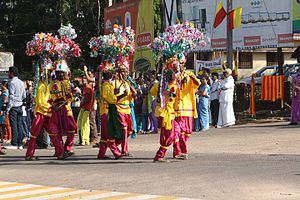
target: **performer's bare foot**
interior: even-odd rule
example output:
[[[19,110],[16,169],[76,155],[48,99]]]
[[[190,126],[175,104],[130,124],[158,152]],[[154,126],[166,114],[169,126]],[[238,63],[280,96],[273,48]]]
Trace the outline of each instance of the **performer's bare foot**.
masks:
[[[0,150],[0,155],[5,155],[6,153],[4,151]]]
[[[25,161],[35,161],[39,160],[39,158],[34,156],[30,157],[25,157]]]

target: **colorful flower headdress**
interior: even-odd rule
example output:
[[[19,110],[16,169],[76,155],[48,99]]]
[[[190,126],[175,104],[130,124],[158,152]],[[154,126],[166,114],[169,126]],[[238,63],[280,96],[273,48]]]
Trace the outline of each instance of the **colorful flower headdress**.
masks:
[[[89,45],[91,49],[90,55],[91,57],[95,57],[102,56],[103,63],[100,66],[100,70],[104,70],[108,67],[104,67],[104,63],[109,63],[110,69],[111,67],[118,68],[118,66],[123,66],[118,63],[121,59],[121,61],[126,60],[126,58],[134,54],[135,50],[135,46],[134,39],[135,35],[133,29],[130,27],[123,28],[122,26],[114,25],[113,31],[111,34],[98,37],[94,37],[89,41]]]
[[[155,60],[159,60],[163,58],[164,60],[181,55],[185,54],[192,50],[197,46],[202,46],[203,48],[206,44],[204,40],[204,34],[196,28],[195,28],[193,24],[187,21],[182,24],[177,24],[166,28],[165,32],[160,35],[159,37],[155,38],[150,46],[155,56]]]

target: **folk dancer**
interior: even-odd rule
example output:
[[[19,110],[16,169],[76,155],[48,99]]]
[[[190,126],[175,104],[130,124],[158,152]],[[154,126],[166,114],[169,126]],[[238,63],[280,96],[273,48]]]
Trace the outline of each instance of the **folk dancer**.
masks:
[[[72,103],[73,97],[72,90],[70,81],[65,76],[68,71],[68,67],[65,61],[60,61],[56,68],[55,73],[56,77],[55,80],[50,83],[51,100],[50,100],[53,111],[53,115],[55,115],[56,119],[59,123],[56,124],[58,131],[59,129],[58,139],[63,143],[62,137],[65,133],[68,136],[64,144],[64,149],[66,157],[70,156],[74,154],[72,151],[72,147],[74,143],[74,135],[76,131],[77,127],[70,105],[71,101]]]
[[[164,100],[165,104],[164,107],[163,107],[159,109],[160,105],[161,104],[157,103],[156,116],[159,117],[159,121],[161,129],[160,134],[160,145],[161,145],[154,158],[154,162],[168,162],[164,158],[168,148],[172,145],[175,139],[175,135],[178,130],[178,126],[176,121],[175,120],[175,116],[174,105],[176,97],[176,91],[178,87],[177,88],[176,80],[174,80],[168,84],[167,88],[162,95],[163,95]],[[152,93],[153,91],[154,90],[150,91]],[[155,90],[155,85],[154,88]],[[162,103],[164,102],[159,102]]]
[[[197,118],[196,96],[196,92],[200,85],[200,80],[197,79],[195,75],[191,72],[186,71],[184,66],[185,62],[185,58],[179,59],[180,63],[181,73],[180,84],[179,82],[180,87],[178,90],[178,96],[174,105],[175,109],[176,117],[176,121],[181,129],[174,143],[174,152],[173,157],[180,159],[187,159],[188,153],[187,142],[191,135],[193,130],[193,126],[194,118]]]
[[[50,91],[49,86],[46,80],[45,81],[45,76],[41,75],[39,79],[36,93],[35,102],[34,117],[30,131],[30,139],[26,153],[25,160],[30,161],[37,160],[38,158],[34,156],[37,137],[42,133],[45,129],[49,135],[51,141],[55,148],[56,155],[58,159],[64,159],[64,149],[62,143],[58,139],[58,134],[59,130],[57,128],[57,124],[58,122],[55,116],[52,115],[51,106],[49,102],[50,98]],[[39,69],[42,75],[43,73],[42,68]]]
[[[108,128],[109,134],[113,134],[116,138],[117,144],[121,144],[121,148],[122,156],[130,156],[128,146],[128,137],[132,134],[133,126],[131,116],[131,111],[130,104],[132,100],[132,96],[135,97],[137,93],[133,87],[129,84],[127,79],[129,72],[129,65],[127,61],[125,61],[121,65],[120,63],[118,73],[115,74],[114,80],[112,83],[114,87],[113,94],[108,94],[115,97],[113,102],[109,102],[109,120],[108,124],[109,124]]]
[[[117,100],[115,95],[114,94],[114,87],[112,83],[111,82],[112,74],[108,72],[107,72],[103,74],[103,78],[101,92],[100,108],[101,126],[101,135],[100,144],[99,148],[98,159],[109,159],[109,157],[105,155],[108,148],[109,148],[115,157],[117,159],[121,157],[122,155],[121,151],[119,149],[116,144],[116,139],[114,135],[110,134],[108,134],[108,130],[109,122],[108,124],[109,115],[108,117],[109,109],[109,104],[108,102],[112,103],[116,103]]]

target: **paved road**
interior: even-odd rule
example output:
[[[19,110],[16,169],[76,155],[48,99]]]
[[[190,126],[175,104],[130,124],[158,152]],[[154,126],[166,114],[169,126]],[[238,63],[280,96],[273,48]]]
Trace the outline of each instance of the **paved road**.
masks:
[[[189,142],[191,159],[184,161],[172,161],[168,163],[153,163],[152,159],[158,147],[158,135],[141,135],[135,140],[130,140],[130,148],[134,156],[133,158],[105,161],[96,159],[97,149],[89,147],[75,147],[76,155],[65,161],[56,161],[50,156],[54,153],[53,149],[47,150],[37,150],[36,154],[42,160],[34,162],[24,162],[25,150],[10,150],[6,156],[0,157],[0,181],[9,181],[42,185],[81,189],[104,190],[108,191],[182,197],[213,200],[222,199],[241,199],[245,200],[260,199],[280,200],[287,199],[300,200],[300,127],[294,126],[287,126],[285,122],[275,124],[251,124],[222,129],[212,129],[206,132],[195,133]],[[167,156],[171,158],[171,149]]]

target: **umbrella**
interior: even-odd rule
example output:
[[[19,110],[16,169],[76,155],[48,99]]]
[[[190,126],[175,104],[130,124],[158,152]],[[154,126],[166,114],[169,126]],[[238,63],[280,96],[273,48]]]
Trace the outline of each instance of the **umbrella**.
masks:
[[[291,57],[292,58],[300,58],[300,46],[298,46],[298,47],[293,53]]]

